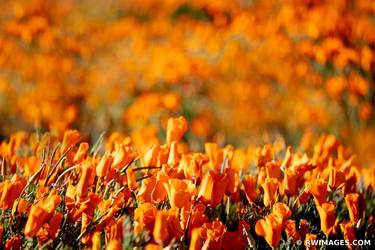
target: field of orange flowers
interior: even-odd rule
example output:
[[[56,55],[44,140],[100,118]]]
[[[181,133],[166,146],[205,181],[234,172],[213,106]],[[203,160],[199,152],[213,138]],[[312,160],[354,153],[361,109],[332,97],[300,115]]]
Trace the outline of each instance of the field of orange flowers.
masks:
[[[0,4],[0,249],[289,249],[338,249],[373,249],[375,244],[375,2],[371,0],[166,0],[2,0]]]

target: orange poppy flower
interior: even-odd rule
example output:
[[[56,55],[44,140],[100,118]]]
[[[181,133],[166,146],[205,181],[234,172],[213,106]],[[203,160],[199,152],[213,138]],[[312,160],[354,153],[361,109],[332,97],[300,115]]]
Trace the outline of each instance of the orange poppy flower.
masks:
[[[49,238],[54,239],[57,237],[60,226],[64,216],[63,215],[63,214],[59,212],[55,212],[55,213],[52,217],[49,223],[49,230],[48,232]]]
[[[226,194],[230,195],[236,193],[238,189],[239,182],[239,178],[238,174],[234,169],[230,168],[228,168],[225,173],[226,173],[227,183],[226,190]]]
[[[330,167],[329,170],[329,176],[328,183],[328,187],[333,191],[340,188],[345,184],[346,178],[344,173],[340,171],[336,170],[336,168],[334,167]]]
[[[214,169],[215,169],[218,171],[220,171],[222,160],[223,162],[223,152],[216,143],[205,143],[205,151],[208,157],[209,163],[209,170]]]
[[[86,160],[82,165],[82,172],[78,183],[76,187],[76,195],[78,195],[80,197],[84,197],[86,196],[88,192],[88,188],[93,184],[95,178],[95,174],[92,163],[88,160]]]
[[[81,143],[80,143],[79,147],[73,159],[73,162],[77,164],[78,163],[82,162],[83,160],[86,156],[89,148],[89,144],[87,142],[83,142]]]
[[[166,140],[168,145],[174,141],[179,141],[183,135],[187,130],[187,128],[188,128],[186,119],[183,117],[181,116],[177,118],[169,118],[167,124]]]
[[[205,245],[207,244],[209,249],[222,249],[223,238],[224,234],[226,231],[226,227],[220,220],[216,219],[215,220],[209,223],[204,223],[202,227],[201,228],[200,237],[205,240]]]
[[[314,198],[317,204],[320,205],[326,201],[327,195],[327,184],[324,180],[320,179],[315,179],[306,184],[308,185],[306,187],[306,188],[311,195],[313,195]]]
[[[0,208],[4,210],[5,210],[13,206],[14,201],[18,198],[26,184],[26,180],[16,175],[15,175],[10,179],[12,180],[5,180],[2,184],[0,191],[1,192],[0,203]]]
[[[257,159],[256,163],[258,167],[266,166],[265,165],[266,163],[271,161],[273,158],[273,152],[272,145],[266,145],[261,148],[258,148],[256,153]]]
[[[157,210],[156,207],[151,203],[147,202],[142,204],[141,204],[135,209],[134,214],[134,231],[135,233],[139,233],[144,230],[151,232],[153,231]]]
[[[154,240],[158,243],[165,244],[169,243],[169,242],[172,238],[176,238],[178,239],[182,236],[183,232],[183,228],[182,230],[179,219],[179,213],[177,208],[173,208],[169,210],[164,210],[158,211],[155,219],[155,223],[153,233]]]
[[[0,242],[4,241],[3,240],[4,226],[3,224],[0,224]]]
[[[133,167],[128,167],[128,169],[126,171],[127,183],[128,187],[131,191],[135,191],[137,189],[138,185],[136,179],[137,172],[135,171],[133,171]]]
[[[56,190],[53,190],[45,199],[33,205],[30,210],[30,213],[25,226],[25,236],[27,237],[31,237],[35,236],[38,231],[43,225],[46,221],[47,222],[56,208],[61,202],[62,200],[60,196],[56,194]]]
[[[125,143],[120,143],[122,144],[115,144],[115,150],[113,154],[114,155],[113,164],[113,168],[119,170],[126,166],[128,164],[137,157],[137,153],[133,151],[131,147],[126,145]]]
[[[238,249],[244,249],[248,246],[248,242],[246,237],[243,232],[244,228],[249,231],[249,225],[243,221],[240,221],[238,227],[236,231],[230,232],[228,231],[224,233],[223,240],[223,249],[235,250]]]
[[[336,233],[335,225],[336,221],[335,211],[336,207],[335,203],[334,202],[331,202],[327,203],[323,203],[320,205],[317,204],[317,208],[320,218],[321,226],[321,230],[326,234],[327,238],[328,236]]]
[[[209,172],[204,175],[202,181],[199,186],[198,190],[198,197],[205,203],[213,207],[217,206],[221,201],[224,195],[227,188],[228,182],[227,175],[225,174],[219,174],[215,173],[212,169]]]
[[[113,161],[113,156],[109,153],[107,151],[101,159],[96,167],[96,175],[99,177],[103,177],[107,176],[108,172]]]
[[[183,172],[186,179],[197,180],[200,178],[201,174],[201,167],[196,160],[194,155],[192,154],[184,154],[181,156],[181,160],[179,163],[179,167],[178,165],[179,172]]]
[[[267,207],[271,206],[271,204],[275,202],[277,191],[279,187],[279,182],[277,179],[273,178],[266,178],[263,184],[261,185],[263,189],[264,193],[264,205]]]
[[[348,208],[350,219],[355,225],[361,217],[361,214],[359,208],[359,194],[357,193],[350,193],[345,195],[345,200],[347,208]]]
[[[157,166],[159,152],[160,150],[160,146],[158,145],[154,145],[143,155],[142,160],[142,164],[145,166]]]
[[[191,181],[187,180],[173,179],[169,179],[167,183],[164,183],[164,187],[167,193],[171,207],[174,208],[176,207],[181,208],[189,205],[193,199],[194,196],[196,192],[195,186]]]
[[[273,214],[269,214],[271,215],[267,215],[264,219],[257,220],[255,227],[255,231],[259,236],[263,236],[268,244],[273,247],[278,246],[281,236],[281,234],[283,226],[282,218],[279,217]]]
[[[281,202],[278,202],[274,204],[272,208],[272,214],[273,214],[283,219],[283,221],[289,219],[292,214],[292,212],[289,207],[285,204]]]
[[[256,178],[257,177],[248,175],[244,177],[243,182],[244,190],[246,194],[246,196],[249,202],[255,202],[255,201],[257,197],[256,180]]]
[[[92,238],[92,250],[101,250],[101,233],[103,232],[94,232]]]
[[[167,163],[170,165],[175,166],[179,163],[179,159],[178,146],[176,141],[172,141],[170,145],[170,147],[168,159]]]
[[[194,206],[192,210],[191,211],[191,207],[186,207],[182,208],[180,215],[181,217],[181,224],[183,228],[186,228],[188,219],[190,216],[190,221],[188,229],[188,237],[190,238],[192,231],[193,228],[201,227],[203,224],[209,222],[208,217],[204,214],[206,207],[203,203],[199,203]],[[190,205],[193,206],[193,205],[194,204]]]
[[[72,146],[79,142],[81,137],[79,132],[76,130],[68,130],[66,131],[65,131],[62,143],[60,150],[60,153],[63,154]]]
[[[284,171],[284,177],[282,185],[282,192],[289,196],[297,195],[298,193],[300,178],[301,177],[299,173],[293,169],[291,168],[289,168]]]

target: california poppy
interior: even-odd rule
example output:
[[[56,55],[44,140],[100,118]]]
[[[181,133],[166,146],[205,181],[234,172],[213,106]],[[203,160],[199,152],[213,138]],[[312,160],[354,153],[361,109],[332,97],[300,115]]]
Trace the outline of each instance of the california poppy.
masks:
[[[264,196],[263,201],[264,199],[264,205],[267,207],[271,206],[271,204],[275,202],[277,191],[279,186],[279,182],[277,179],[273,178],[266,178],[262,186],[264,192]]]
[[[256,178],[257,177],[248,175],[243,178],[243,182],[244,190],[246,194],[246,196],[249,202],[255,202],[255,201],[257,197],[256,180]]]
[[[348,193],[350,194],[346,194],[345,199],[346,205],[348,209],[349,213],[350,219],[355,225],[361,217],[360,211],[359,208],[359,197],[360,197],[358,193]]]
[[[334,202],[331,202],[327,203],[323,203],[320,205],[317,204],[317,209],[319,213],[321,225],[321,230],[325,233],[327,237],[331,235],[336,233],[336,219],[335,212],[336,206]]]
[[[181,116],[177,118],[169,118],[167,124],[167,128],[166,139],[168,145],[174,141],[179,141],[180,139],[186,131],[187,129],[187,122],[185,118]]]
[[[267,215],[264,219],[257,220],[255,227],[255,231],[259,236],[263,236],[268,244],[273,247],[277,246],[279,243],[283,226],[283,222],[281,218],[273,214],[269,214],[271,215]]]

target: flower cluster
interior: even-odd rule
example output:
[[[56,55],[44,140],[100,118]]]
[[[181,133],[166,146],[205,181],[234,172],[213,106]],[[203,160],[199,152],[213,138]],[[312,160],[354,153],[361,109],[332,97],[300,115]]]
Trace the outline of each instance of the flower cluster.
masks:
[[[37,134],[16,133],[7,141],[2,141],[0,146],[1,166],[0,201],[0,244],[6,249],[17,249],[35,246],[58,249],[72,248],[115,249],[142,247],[149,249],[161,249],[165,247],[197,249],[235,249],[276,247],[312,239],[344,239],[352,242],[358,237],[375,238],[374,170],[359,166],[354,154],[332,135],[322,135],[309,152],[294,152],[291,147],[284,148],[274,144],[244,149],[237,149],[230,145],[222,147],[216,143],[205,143],[203,152],[192,152],[182,140],[189,127],[184,117],[168,118],[165,143],[153,145],[145,151],[140,151],[134,146],[131,138],[120,133],[113,133],[106,137],[102,135],[92,147],[88,144],[77,130],[67,130],[60,134]]]

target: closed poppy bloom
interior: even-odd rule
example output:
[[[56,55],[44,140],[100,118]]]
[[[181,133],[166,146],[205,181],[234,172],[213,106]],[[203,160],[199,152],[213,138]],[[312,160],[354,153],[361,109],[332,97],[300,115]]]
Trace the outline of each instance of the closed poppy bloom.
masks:
[[[144,154],[142,158],[142,164],[145,166],[157,166],[159,152],[160,150],[160,146],[155,144],[145,153]]]
[[[226,173],[224,174],[217,174],[215,171],[211,170],[210,171],[206,173],[203,177],[202,181],[198,189],[198,197],[200,197],[203,202],[213,207],[217,206],[221,201],[224,195],[227,188],[226,188],[228,184],[228,179]]]
[[[300,239],[296,226],[296,221],[294,220],[289,220],[285,221],[285,231],[289,239],[290,237],[294,243],[295,242]]]
[[[238,249],[246,249],[249,243],[248,242],[243,230],[245,229],[247,230],[249,229],[249,225],[245,222],[244,221],[240,221],[236,231],[230,232],[228,231],[224,233],[223,242],[223,249],[235,250]]]
[[[172,141],[174,142],[171,142],[170,147],[168,159],[167,163],[170,165],[175,166],[179,163],[179,159],[178,146],[176,141]]]
[[[220,220],[216,219],[215,220],[209,223],[204,223],[202,227],[201,228],[201,238],[205,239],[205,243],[206,245],[208,241],[209,242],[208,247],[210,249],[222,249],[223,239],[223,237],[226,231],[226,227]]]
[[[167,124],[166,140],[168,145],[174,141],[176,141],[178,142],[186,131],[187,131],[187,127],[188,128],[186,119],[183,117],[181,116],[177,118],[169,118]]]
[[[317,204],[320,205],[326,201],[327,195],[327,184],[324,180],[320,179],[314,179],[307,184],[307,189],[310,194],[313,195],[314,198]]]
[[[317,238],[317,235],[316,234],[308,233],[307,232],[306,237],[304,243],[304,244],[306,248],[306,249],[311,250],[315,250],[317,247],[318,246],[312,243],[315,242]]]
[[[279,182],[277,179],[273,178],[266,178],[263,184],[262,183],[262,187],[264,191],[264,205],[267,207],[271,206],[271,204],[275,202],[277,191],[279,186]]]
[[[89,148],[89,144],[87,142],[84,142],[80,143],[79,147],[73,159],[74,164],[75,163],[79,163],[83,161],[87,154]]]
[[[56,194],[56,190],[53,190],[45,199],[33,205],[30,210],[30,213],[27,220],[25,227],[25,236],[28,237],[34,237],[38,231],[43,225],[43,224],[49,220],[52,215],[54,211],[61,202],[62,200],[60,196]]]
[[[347,208],[348,208],[350,219],[355,225],[361,217],[359,207],[359,194],[357,193],[350,193],[345,195],[345,200]]]
[[[278,202],[274,204],[272,208],[272,214],[273,214],[283,219],[283,221],[289,219],[292,214],[292,212],[289,207],[285,204],[281,202]]]
[[[191,181],[187,180],[174,179],[170,179],[169,178],[168,183],[164,183],[164,187],[167,192],[171,207],[173,208],[178,207],[176,208],[181,208],[190,204],[196,192],[195,186]]]
[[[236,193],[238,189],[239,182],[239,178],[238,174],[234,169],[230,168],[229,167],[226,171],[227,181],[226,194],[229,195]]]
[[[205,143],[205,151],[208,157],[209,163],[209,169],[215,169],[218,171],[220,171],[221,164],[223,160],[223,152],[216,143]]]
[[[178,209],[172,209],[174,208],[167,210],[162,210],[158,211],[155,219],[155,223],[153,233],[154,240],[158,243],[168,244],[172,238],[176,238],[179,239],[183,234],[183,229],[181,228]]]
[[[293,151],[291,146],[288,146],[286,150],[285,156],[283,161],[281,165],[283,167],[286,169],[289,168],[293,160]]]
[[[103,177],[107,176],[108,172],[113,161],[113,156],[109,153],[108,152],[104,154],[104,155],[100,160],[97,166],[96,167],[96,175],[99,177]]]
[[[273,214],[269,214],[271,215],[267,215],[264,219],[259,219],[256,223],[255,227],[255,231],[259,236],[263,236],[268,244],[272,247],[278,246],[280,240],[283,227],[283,223],[282,218],[279,217]]]
[[[322,205],[318,205],[316,206],[320,217],[321,226],[321,230],[325,233],[327,237],[331,235],[336,233],[335,228],[336,219],[335,212],[336,206],[334,202],[330,202],[328,203],[323,203]]]
[[[141,204],[135,209],[134,214],[134,231],[135,233],[139,233],[144,230],[151,232],[153,231],[157,210],[156,207],[151,203],[147,202],[142,204]]]
[[[291,168],[289,168],[284,171],[284,177],[282,185],[282,189],[283,193],[289,196],[297,195],[298,194],[299,184],[300,177],[301,177],[298,173],[298,172]]]
[[[203,245],[203,239],[201,238],[201,234],[202,228],[200,227],[195,227],[197,228],[193,228],[192,231],[190,241],[189,250],[201,250]]]
[[[82,170],[80,178],[78,183],[76,187],[76,194],[80,197],[84,197],[86,196],[88,192],[88,188],[93,184],[95,176],[95,174],[92,163],[87,160],[83,163],[82,168]]]
[[[14,202],[19,196],[26,185],[26,180],[17,176],[18,175],[14,175],[11,180],[5,180],[1,187],[0,192],[1,192],[0,203],[0,208],[4,210],[8,209],[12,207]]]
[[[243,178],[243,184],[245,193],[247,198],[249,202],[255,202],[255,201],[257,197],[256,180],[256,178],[257,177],[248,175]]]
[[[63,154],[71,147],[78,143],[79,142],[81,137],[79,132],[76,130],[69,130],[65,131],[62,144],[60,149],[60,153]]]
[[[328,185],[330,189],[331,190],[333,191],[342,187],[345,183],[346,179],[345,174],[341,171],[336,170],[336,168],[334,167],[330,167],[329,170],[329,174]]]
[[[340,228],[343,234],[345,240],[349,241],[350,243],[351,244],[352,244],[355,239],[356,239],[355,226],[354,226],[355,224],[351,221],[345,221],[347,222],[340,223]],[[351,245],[350,246],[348,246],[349,249],[353,249],[356,247]]]

